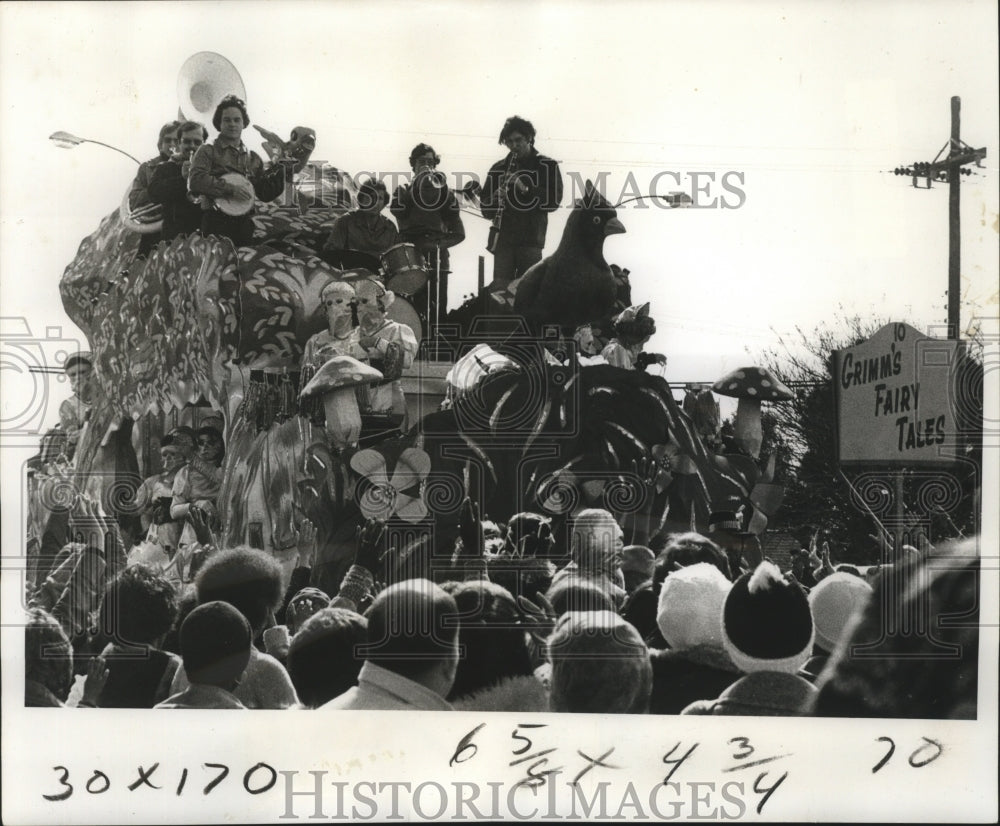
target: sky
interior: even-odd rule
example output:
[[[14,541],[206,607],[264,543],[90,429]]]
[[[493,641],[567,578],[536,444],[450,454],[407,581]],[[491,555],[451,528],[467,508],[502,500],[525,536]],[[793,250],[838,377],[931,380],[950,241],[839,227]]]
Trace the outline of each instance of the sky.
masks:
[[[546,252],[558,244],[575,182],[603,179],[607,197],[684,190],[707,208],[668,210],[642,200],[620,208],[627,233],[607,239],[605,257],[631,271],[635,301],[649,301],[659,329],[648,349],[667,354],[670,381],[712,381],[759,358],[775,342],[852,315],[890,317],[929,331],[947,318],[947,186],[917,191],[890,170],[914,160],[931,160],[948,139],[951,95],[962,97],[962,136],[970,145],[989,147],[986,168],[962,179],[963,322],[997,315],[997,75],[996,6],[981,2],[651,3],[564,2],[417,3],[5,3],[0,6],[0,205],[0,302],[5,316],[25,317],[33,334],[57,326],[68,339],[80,336],[61,308],[57,282],[80,243],[119,202],[136,169],[131,160],[94,144],[63,151],[46,138],[58,129],[111,144],[143,160],[154,155],[158,128],[177,113],[177,74],[185,59],[197,51],[216,51],[234,63],[244,80],[251,120],[284,136],[300,123],[317,129],[314,157],[350,172],[404,173],[411,146],[425,140],[437,148],[444,172],[482,175],[505,152],[496,139],[505,118],[516,113],[534,121],[539,151],[560,161],[569,194],[550,223]],[[486,221],[466,214],[467,241],[453,250],[452,307],[475,288],[478,256],[485,254]],[[246,131],[248,145],[260,149],[256,131]]]

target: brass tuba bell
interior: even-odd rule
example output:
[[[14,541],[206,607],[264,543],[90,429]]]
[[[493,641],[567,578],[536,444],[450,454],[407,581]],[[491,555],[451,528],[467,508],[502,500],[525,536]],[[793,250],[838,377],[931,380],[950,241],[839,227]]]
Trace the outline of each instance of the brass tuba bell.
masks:
[[[180,116],[184,119],[201,123],[207,127],[210,126],[217,105],[228,95],[234,95],[242,99],[246,99],[246,91],[240,75],[233,64],[222,55],[212,52],[198,52],[187,59],[181,67],[177,82],[177,91]]]

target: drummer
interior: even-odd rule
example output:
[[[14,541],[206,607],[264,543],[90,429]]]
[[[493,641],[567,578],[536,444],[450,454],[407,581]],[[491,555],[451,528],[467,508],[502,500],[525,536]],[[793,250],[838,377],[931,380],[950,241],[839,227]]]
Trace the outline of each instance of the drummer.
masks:
[[[418,311],[425,314],[428,325],[434,325],[447,310],[447,291],[449,268],[449,248],[462,242],[466,236],[456,195],[446,186],[445,176],[436,169],[441,159],[430,144],[420,143],[411,152],[409,160],[414,176],[412,184],[405,184],[396,188],[390,209],[398,222],[401,241],[412,243],[424,257],[430,279],[425,289],[411,298]]]
[[[398,243],[398,232],[395,224],[381,213],[389,201],[388,191],[384,183],[370,178],[361,184],[358,193],[358,208],[337,218],[334,223],[322,249],[322,258],[332,266],[342,269],[361,267],[376,271],[382,254]]]
[[[217,106],[212,121],[213,125],[220,133],[214,142],[202,145],[193,157],[187,186],[191,192],[202,197],[202,234],[229,238],[237,246],[249,246],[253,237],[252,207],[243,215],[230,215],[221,211],[214,200],[221,198],[238,198],[241,192],[239,187],[222,179],[226,173],[239,173],[251,183],[256,198],[266,202],[276,199],[284,190],[285,168],[277,163],[266,170],[260,157],[245,146],[241,138],[242,132],[250,123],[245,103],[237,97],[231,95],[224,98]]]

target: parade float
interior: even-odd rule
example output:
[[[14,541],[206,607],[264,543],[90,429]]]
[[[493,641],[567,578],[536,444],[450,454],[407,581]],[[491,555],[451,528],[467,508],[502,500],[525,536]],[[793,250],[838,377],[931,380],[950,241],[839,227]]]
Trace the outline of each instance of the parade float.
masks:
[[[710,530],[711,520],[741,534],[761,533],[781,499],[772,457],[760,456],[760,403],[791,397],[775,377],[751,367],[719,379],[715,391],[740,398],[735,439],[720,440],[718,406],[709,388],[695,388],[679,404],[665,378],[638,365],[627,368],[585,355],[564,318],[552,328],[481,295],[469,300],[428,335],[418,314],[402,295],[386,310],[391,319],[411,327],[420,348],[399,380],[406,397],[405,430],[397,417],[365,412],[361,389],[329,378],[320,393],[361,399],[359,430],[353,438],[338,438],[329,408],[316,403],[316,377],[300,373],[304,347],[327,323],[319,298],[324,288],[351,275],[329,265],[317,254],[333,220],[356,204],[351,177],[328,167],[305,167],[276,202],[255,207],[253,245],[246,247],[196,233],[159,244],[139,255],[144,225],[122,204],[84,241],[59,282],[64,308],[89,341],[99,391],[74,462],[82,485],[100,489],[107,510],[123,514],[137,481],[159,471],[156,445],[169,428],[222,414],[226,449],[218,508],[220,545],[253,544],[287,561],[293,556],[298,526],[307,518],[316,526],[320,551],[314,577],[332,589],[352,559],[356,527],[368,516],[386,520],[395,563],[410,574],[432,575],[435,556],[451,555],[462,501],[468,495],[496,522],[528,510],[551,518],[558,538],[568,516],[582,507],[603,507],[618,515],[630,543],[644,543],[667,530]],[[610,323],[632,305],[627,271],[610,271],[611,304],[574,321],[591,328],[602,344],[613,335]],[[718,513],[742,515],[720,523]]]

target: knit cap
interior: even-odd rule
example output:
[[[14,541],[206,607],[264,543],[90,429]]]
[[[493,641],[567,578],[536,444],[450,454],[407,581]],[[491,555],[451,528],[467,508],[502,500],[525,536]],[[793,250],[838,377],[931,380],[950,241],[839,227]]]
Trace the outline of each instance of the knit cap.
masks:
[[[828,653],[832,653],[854,618],[859,617],[873,591],[872,587],[860,577],[845,573],[838,572],[825,577],[811,591],[808,598],[815,628],[815,644]]]
[[[243,673],[249,661],[252,636],[249,624],[243,615],[228,602],[212,601],[196,607],[186,618],[180,627],[180,645],[185,672],[190,683],[204,683],[224,687]]]
[[[797,672],[806,662],[812,651],[814,631],[808,599],[800,585],[785,578],[773,563],[764,561],[753,571],[743,575],[734,583],[726,599],[722,615],[722,630],[724,647],[737,667],[744,672],[764,671]]]
[[[702,562],[671,572],[662,583],[658,602],[657,623],[663,637],[672,648],[682,650],[701,645],[722,646],[722,629],[720,620],[724,603],[732,585],[714,564]]]

